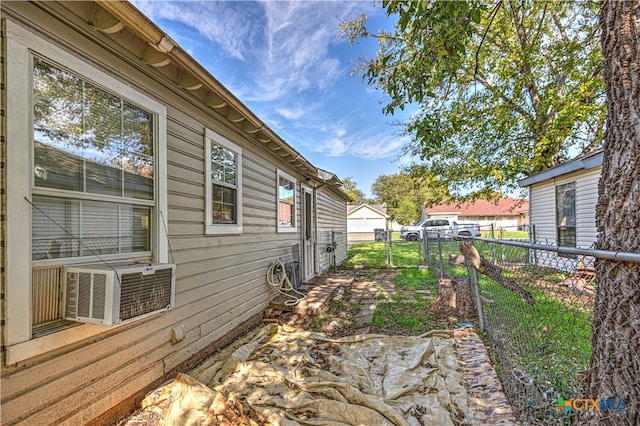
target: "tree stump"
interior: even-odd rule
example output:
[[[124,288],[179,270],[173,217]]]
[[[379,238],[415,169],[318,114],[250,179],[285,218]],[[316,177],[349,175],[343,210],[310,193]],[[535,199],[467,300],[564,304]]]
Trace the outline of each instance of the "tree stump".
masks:
[[[465,262],[465,257],[462,255],[458,255],[450,254],[449,257],[449,262],[450,264],[459,265],[463,265]]]
[[[427,310],[430,312],[437,312],[447,316],[453,316],[461,318],[467,318],[473,316],[474,312],[474,307],[470,291],[468,280],[460,279],[451,279],[441,278],[438,283],[438,294]]]

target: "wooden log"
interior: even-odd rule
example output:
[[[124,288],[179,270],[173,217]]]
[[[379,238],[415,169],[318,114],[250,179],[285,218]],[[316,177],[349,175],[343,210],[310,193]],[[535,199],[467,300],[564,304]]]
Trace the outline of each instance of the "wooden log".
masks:
[[[467,240],[462,242],[460,245],[460,249],[464,256],[468,264],[478,271],[480,273],[492,279],[501,285],[502,287],[519,295],[528,303],[532,306],[535,306],[536,302],[535,297],[529,292],[520,287],[515,280],[502,276],[502,268],[492,263],[479,254],[472,241]]]

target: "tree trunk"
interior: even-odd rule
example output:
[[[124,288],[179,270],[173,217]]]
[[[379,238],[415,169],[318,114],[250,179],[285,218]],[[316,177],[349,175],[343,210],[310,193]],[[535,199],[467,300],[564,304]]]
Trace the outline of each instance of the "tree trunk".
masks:
[[[640,245],[640,118],[640,0],[628,1],[603,1],[601,5],[601,41],[605,59],[604,74],[606,89],[607,120],[603,166],[596,213],[598,233],[597,249],[638,252]],[[576,397],[615,401],[615,407],[622,408],[619,400],[624,400],[625,410],[604,409],[578,412],[582,417],[580,423],[612,425],[639,425],[640,421],[638,405],[640,401],[640,264],[599,260],[596,266],[597,289],[594,314],[591,365],[585,377],[583,394]]]
[[[467,320],[474,316],[474,307],[469,286],[469,281],[461,279],[453,279],[441,278],[438,283],[438,292],[437,296],[430,305],[427,310],[430,312],[437,312],[444,315],[457,317],[460,320]]]

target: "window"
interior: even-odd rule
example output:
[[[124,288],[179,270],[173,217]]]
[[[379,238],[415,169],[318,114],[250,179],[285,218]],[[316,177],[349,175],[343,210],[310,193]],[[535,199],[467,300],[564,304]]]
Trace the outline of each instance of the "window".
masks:
[[[60,321],[60,271],[66,265],[142,258],[164,263],[168,261],[168,238],[166,234],[166,108],[148,96],[11,21],[6,20],[6,132],[7,136],[6,195],[6,241],[10,241],[11,249],[6,251],[6,363],[11,364],[89,338],[104,331],[103,327],[87,324],[68,327]]]
[[[66,258],[127,253],[139,257],[151,256],[151,238],[150,219],[155,202],[154,189],[154,118],[153,114],[39,57],[33,57],[33,155],[32,260]]]
[[[296,217],[296,187],[297,183],[296,179],[282,171],[278,169],[277,173],[278,189],[278,213],[277,217],[278,223],[278,231],[283,232],[289,232],[296,231],[297,224]]]
[[[206,210],[205,225],[207,234],[242,234],[242,148],[223,137],[208,129],[205,129],[205,144],[206,148],[205,163],[205,171],[206,175],[205,182],[206,189],[205,206]]]
[[[556,186],[556,218],[557,240],[558,246],[572,247],[576,247],[576,216],[575,193],[575,182]]]

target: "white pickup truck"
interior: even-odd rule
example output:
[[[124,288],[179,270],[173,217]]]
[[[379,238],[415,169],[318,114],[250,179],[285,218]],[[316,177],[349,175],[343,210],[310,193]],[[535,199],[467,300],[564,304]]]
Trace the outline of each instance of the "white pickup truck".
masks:
[[[409,241],[416,241],[421,240],[423,234],[422,229],[426,232],[429,237],[435,237],[436,235],[469,236],[480,237],[479,225],[475,223],[466,223],[458,222],[447,219],[423,219],[416,224],[411,226],[402,226],[400,233],[400,238]]]

